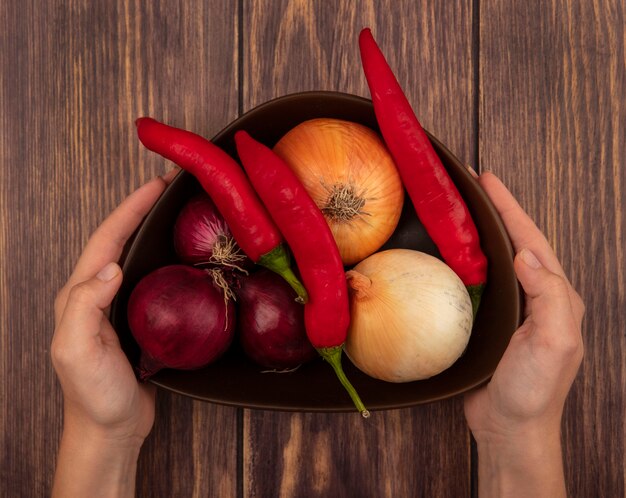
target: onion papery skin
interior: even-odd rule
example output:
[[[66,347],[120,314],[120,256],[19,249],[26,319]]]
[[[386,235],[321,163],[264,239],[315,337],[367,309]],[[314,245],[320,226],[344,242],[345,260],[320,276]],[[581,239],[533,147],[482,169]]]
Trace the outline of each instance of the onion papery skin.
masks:
[[[385,243],[397,227],[404,199],[404,192],[400,177],[392,158],[379,136],[371,129],[353,122],[328,118],[318,118],[301,123],[283,136],[273,149],[291,168],[323,213],[330,227],[338,247],[344,265],[355,264],[376,251]]]
[[[237,325],[240,343],[246,355],[256,363],[264,368],[280,370],[291,369],[318,357],[318,353],[307,338],[304,319],[304,307],[296,301],[296,293],[280,276],[268,270],[263,269],[239,280],[238,297],[238,316]]]
[[[179,213],[174,226],[174,244],[177,255],[183,262],[196,265],[219,266],[223,268],[244,268],[252,266],[252,262],[241,250],[237,244],[226,222],[209,196],[205,193],[200,193],[188,200]]]
[[[128,321],[131,332],[141,350],[139,369],[140,376],[144,381],[162,368],[189,370],[201,368],[216,360],[227,350],[233,339],[235,327],[235,309],[231,300],[225,301],[223,290],[216,285],[208,271],[183,265],[170,265],[156,270],[144,277],[132,291],[128,304]]]
[[[371,377],[390,382],[407,382],[426,379],[438,374],[451,366],[465,351],[470,337],[473,319],[471,302],[468,292],[459,277],[444,263],[435,257],[416,251],[404,249],[392,249],[372,255],[347,273],[350,296],[351,322],[345,347],[346,354],[357,367]]]

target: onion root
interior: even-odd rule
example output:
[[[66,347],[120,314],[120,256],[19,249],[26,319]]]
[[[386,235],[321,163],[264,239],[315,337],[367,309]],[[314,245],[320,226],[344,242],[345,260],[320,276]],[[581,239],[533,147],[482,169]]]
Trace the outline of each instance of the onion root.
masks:
[[[364,215],[370,216],[370,214],[362,210],[367,201],[364,196],[365,192],[357,193],[354,185],[346,184],[336,183],[330,187],[324,184],[324,187],[328,193],[328,197],[325,204],[321,209],[322,213],[327,216],[330,220],[338,222],[348,222],[356,217]]]

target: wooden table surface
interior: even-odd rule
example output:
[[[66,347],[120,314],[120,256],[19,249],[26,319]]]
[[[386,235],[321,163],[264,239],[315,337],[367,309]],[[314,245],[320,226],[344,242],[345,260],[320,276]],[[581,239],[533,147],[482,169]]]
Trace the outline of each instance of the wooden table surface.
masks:
[[[135,136],[133,120],[140,115],[151,115],[210,137],[243,112],[271,98],[302,90],[334,90],[369,96],[359,63],[357,37],[362,26],[371,26],[425,127],[435,134],[463,161],[499,175],[546,234],[587,306],[584,333],[586,356],[565,408],[563,439],[568,487],[573,497],[623,497],[625,492],[626,279],[624,253],[626,226],[626,102],[625,3],[621,0],[531,0],[520,2],[485,0],[400,0],[372,1],[240,0],[170,1],[4,0],[0,6],[0,314],[1,318],[0,353],[0,497],[44,497],[50,490],[61,427],[62,395],[50,363],[49,346],[53,331],[52,303],[56,290],[64,283],[90,233],[129,192],[169,167],[163,160],[142,150]],[[461,397],[415,408],[376,413],[365,426],[353,415],[277,413],[217,406],[160,391],[156,424],[140,455],[137,488],[141,497],[476,497],[476,453],[464,419]]]

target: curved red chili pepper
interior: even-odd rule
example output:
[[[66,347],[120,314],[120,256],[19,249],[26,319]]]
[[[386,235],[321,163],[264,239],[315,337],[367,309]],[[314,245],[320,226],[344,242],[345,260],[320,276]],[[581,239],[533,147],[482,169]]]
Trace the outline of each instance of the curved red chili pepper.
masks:
[[[343,373],[341,365],[341,356],[350,320],[347,284],[340,254],[331,231],[321,211],[287,164],[269,148],[255,140],[242,130],[235,134],[235,141],[240,159],[255,189],[290,246],[309,296],[309,300],[305,307],[305,327],[309,340],[325,360],[329,362],[360,412],[365,417],[370,416],[355,390]]]
[[[136,122],[138,137],[145,147],[172,161],[195,177],[210,196],[229,226],[234,238],[243,251],[256,263],[266,267],[281,275],[294,289],[303,303],[308,299],[306,291],[291,269],[288,253],[284,247],[281,234],[257,196],[244,172],[235,160],[214,144],[202,137],[191,132],[163,124],[151,118],[138,118]]]
[[[359,42],[362,64],[370,91],[378,124],[384,139],[393,157],[407,191],[419,217],[427,232],[438,248],[444,260],[461,279],[468,289],[476,313],[487,276],[487,260],[481,249],[477,230],[466,205],[425,133],[391,69],[368,28],[360,32]]]

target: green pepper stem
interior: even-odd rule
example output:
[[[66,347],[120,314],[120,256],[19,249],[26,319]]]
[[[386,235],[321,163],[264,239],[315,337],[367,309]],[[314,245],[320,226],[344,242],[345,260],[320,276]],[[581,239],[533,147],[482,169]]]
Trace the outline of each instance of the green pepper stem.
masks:
[[[481,297],[485,287],[485,284],[477,284],[475,285],[470,285],[466,286],[471,300],[473,313],[473,319],[475,320],[481,299]]]
[[[370,416],[370,412],[366,409],[357,392],[348,379],[343,371],[341,363],[341,357],[343,349],[343,345],[339,346],[322,348],[316,348],[319,353],[333,368],[339,380],[348,393],[358,411],[359,411],[364,418],[368,418]]]
[[[273,271],[282,277],[292,288],[298,296],[296,299],[297,302],[304,304],[308,301],[308,294],[304,286],[296,276],[291,268],[289,255],[283,244],[280,244],[269,252],[261,256],[256,263]]]

